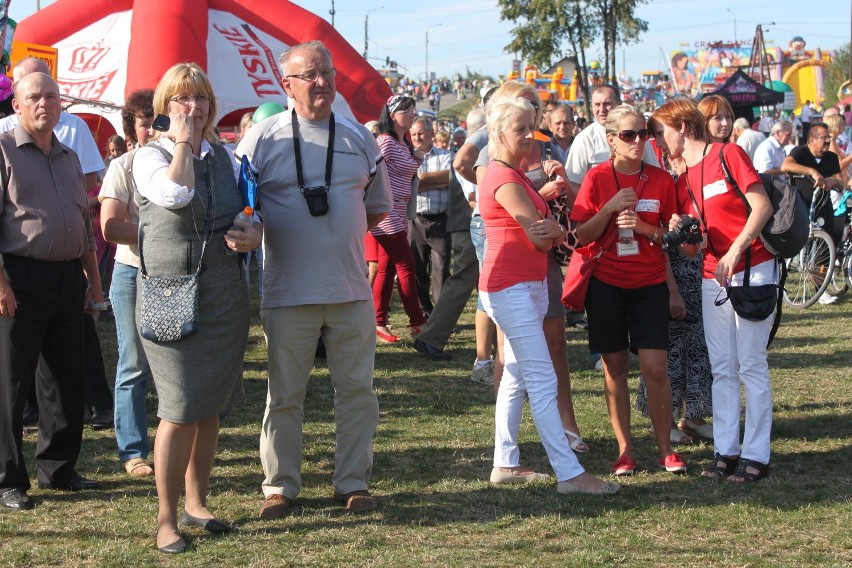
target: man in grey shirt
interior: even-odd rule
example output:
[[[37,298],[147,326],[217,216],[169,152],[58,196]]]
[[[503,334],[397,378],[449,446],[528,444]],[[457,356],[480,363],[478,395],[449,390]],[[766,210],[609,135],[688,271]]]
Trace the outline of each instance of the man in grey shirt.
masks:
[[[43,407],[36,455],[40,487],[76,491],[95,488],[98,484],[77,474],[75,467],[82,440],[84,393],[84,366],[81,339],[84,308],[103,301],[83,174],[76,154],[58,141],[53,132],[61,110],[58,84],[44,73],[31,73],[15,84],[13,106],[20,119],[17,128],[0,135],[0,158],[4,164],[0,187],[0,252],[4,264],[0,276],[0,504],[12,510],[32,509],[34,503],[27,494],[30,485],[22,449],[23,397],[33,388],[39,351],[52,372],[35,385]]]

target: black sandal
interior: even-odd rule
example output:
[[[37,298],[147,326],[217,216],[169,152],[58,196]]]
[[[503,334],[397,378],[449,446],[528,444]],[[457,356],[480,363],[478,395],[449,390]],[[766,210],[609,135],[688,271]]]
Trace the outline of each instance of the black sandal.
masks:
[[[765,464],[751,460],[744,459],[740,461],[739,467],[735,475],[731,475],[727,480],[733,483],[743,483],[754,482],[767,478],[769,471],[769,464]]]
[[[710,467],[702,472],[703,478],[718,480],[727,478],[736,472],[739,461],[739,457],[729,457],[716,453],[714,457],[714,464]]]

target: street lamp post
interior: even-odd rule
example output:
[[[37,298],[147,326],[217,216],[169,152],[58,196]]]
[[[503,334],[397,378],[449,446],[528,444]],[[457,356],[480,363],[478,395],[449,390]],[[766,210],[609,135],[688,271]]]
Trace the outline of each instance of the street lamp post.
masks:
[[[365,13],[364,32],[365,37],[364,42],[364,49],[363,56],[366,60],[368,56],[368,19],[369,13],[383,9],[383,6],[369,10]]]
[[[429,37],[428,30],[443,25],[440,23],[427,27],[425,31],[425,67],[426,81],[428,82],[430,81],[428,57],[429,45]]]

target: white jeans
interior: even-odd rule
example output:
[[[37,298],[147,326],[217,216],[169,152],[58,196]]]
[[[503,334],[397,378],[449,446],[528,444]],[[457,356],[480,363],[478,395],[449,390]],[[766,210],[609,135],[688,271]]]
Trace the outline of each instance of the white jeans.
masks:
[[[748,321],[736,315],[730,300],[717,307],[714,302],[720,294],[725,297],[724,289],[713,279],[703,279],[702,288],[703,323],[713,378],[712,393],[714,448],[720,455],[739,456],[768,465],[770,457],[770,438],[772,419],[772,398],[766,347],[774,315],[760,322]],[[775,261],[768,261],[752,267],[750,281],[751,286],[776,283]],[[740,403],[740,381],[744,385],[746,398],[746,416],[742,452],[739,447]],[[732,285],[741,286],[745,275],[741,272],[732,276]]]
[[[505,333],[504,354],[505,364],[496,403],[495,418],[495,444],[494,467],[515,467],[521,464],[517,441],[524,400],[524,392],[528,393],[532,417],[558,481],[564,481],[582,474],[584,470],[571,449],[564,433],[556,401],[557,387],[556,376],[542,328],[543,319],[548,307],[548,294],[546,281],[524,282],[496,292],[482,292],[481,297],[485,311]]]

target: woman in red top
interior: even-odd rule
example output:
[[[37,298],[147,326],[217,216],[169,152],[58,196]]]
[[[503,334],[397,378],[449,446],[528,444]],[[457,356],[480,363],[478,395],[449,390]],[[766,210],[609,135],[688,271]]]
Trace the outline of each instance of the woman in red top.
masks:
[[[774,284],[776,280],[774,258],[757,238],[772,213],[772,208],[760,178],[746,153],[738,145],[711,143],[705,139],[704,116],[694,103],[684,98],[667,102],[652,115],[651,126],[656,140],[674,158],[683,158],[687,172],[678,179],[679,195],[687,196],[678,209],[702,220],[705,244],[702,289],[702,303],[705,334],[713,375],[713,426],[715,462],[703,475],[715,479],[726,478],[733,482],[756,481],[767,476],[770,453],[770,436],[772,417],[772,400],[766,349],[773,318],[758,322],[745,320],[735,313],[730,302],[714,302],[720,296],[724,297],[726,282],[733,286],[743,285],[746,250],[750,252],[751,266],[750,285]],[[742,201],[725,180],[719,156],[723,156],[732,177],[743,191],[751,209],[749,214]],[[740,381],[745,385],[747,409],[742,451],[739,444],[740,403]],[[681,245],[685,253],[696,254],[698,245]],[[672,228],[681,217],[675,215],[671,222]]]
[[[726,143],[730,141],[734,119],[734,114],[729,102],[724,97],[717,95],[710,95],[703,98],[698,105],[698,108],[705,117],[704,121],[705,131],[708,139],[712,142]]]
[[[672,396],[667,370],[669,292],[666,280],[666,258],[661,248],[663,227],[678,209],[672,177],[662,169],[642,163],[644,144],[650,137],[643,114],[630,105],[620,105],[609,112],[605,127],[612,154],[610,162],[601,164],[590,170],[583,182],[570,217],[578,223],[577,238],[581,244],[598,252],[617,230],[618,236],[601,257],[590,283],[586,301],[590,350],[602,353],[605,378],[605,393],[610,420],[619,445],[619,459],[611,466],[614,475],[631,475],[637,466],[630,435],[630,406],[627,380],[630,363],[628,347],[638,352],[640,369],[647,391],[648,409],[657,440],[660,467],[672,473],[685,473],[687,466],[683,459],[671,449]]]
[[[480,211],[488,237],[479,287],[485,311],[504,332],[504,372],[497,398],[494,467],[491,476],[492,483],[525,482],[546,477],[521,466],[516,442],[525,391],[528,395],[534,421],[557,478],[557,492],[564,493],[612,494],[619,490],[619,485],[602,481],[586,473],[577,460],[564,433],[556,401],[557,381],[542,327],[548,303],[546,251],[563,240],[564,232],[560,224],[549,218],[547,205],[520,168],[522,160],[531,150],[535,129],[535,112],[528,100],[512,97],[502,97],[490,101],[488,111],[489,146],[492,159],[479,187]]]
[[[386,102],[379,120],[380,133],[376,139],[387,168],[392,197],[392,210],[384,220],[369,232],[378,243],[378,270],[373,286],[373,297],[376,314],[376,331],[378,339],[387,343],[394,343],[400,340],[388,329],[388,309],[393,289],[394,275],[397,275],[400,298],[407,315],[412,336],[417,336],[426,320],[419,301],[414,269],[414,259],[407,237],[407,207],[412,193],[412,181],[423,159],[423,153],[414,149],[408,138],[408,133],[415,116],[415,103],[412,98],[396,94]]]

